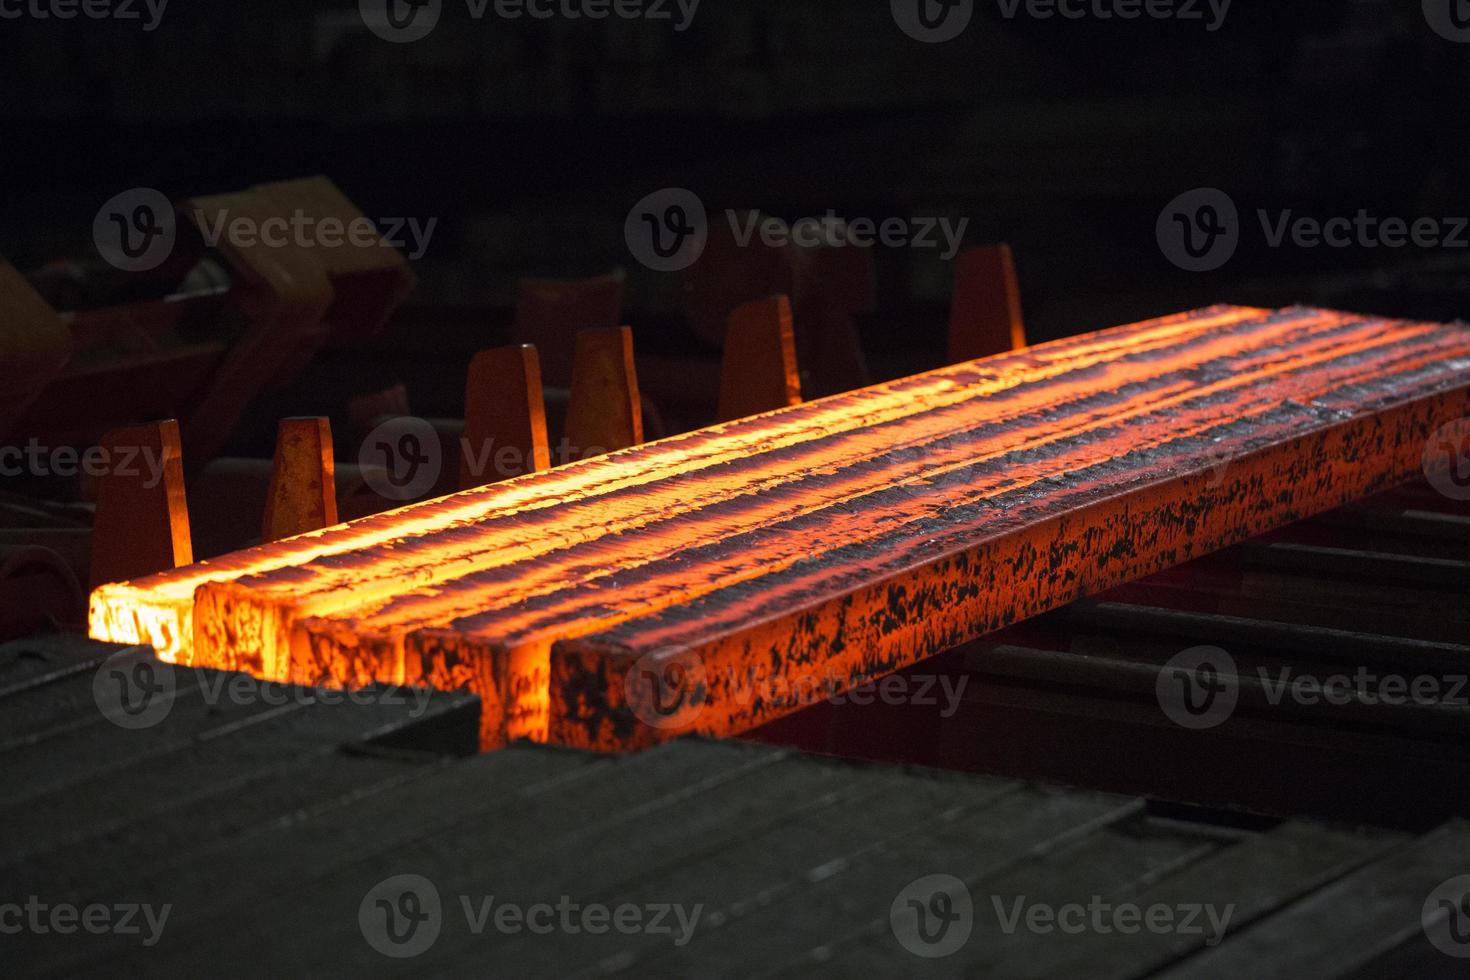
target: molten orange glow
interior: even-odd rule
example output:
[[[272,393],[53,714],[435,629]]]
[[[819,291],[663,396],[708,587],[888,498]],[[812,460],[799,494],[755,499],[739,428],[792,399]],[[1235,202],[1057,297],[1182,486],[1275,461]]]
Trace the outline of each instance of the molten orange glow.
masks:
[[[101,588],[92,595],[92,633],[99,638],[155,644],[166,658],[309,683],[394,682],[476,690],[485,699],[485,746],[519,735],[606,747],[635,740],[568,691],[605,667],[609,688],[592,700],[627,713],[617,688],[630,658],[670,651],[715,650],[745,629],[793,630],[793,614],[891,578],[899,556],[908,570],[995,538],[1044,503],[1096,507],[1151,482],[1193,474],[1348,417],[1371,392],[1388,403],[1453,388],[1453,360],[1470,357],[1470,331],[1298,309],[1279,313],[1224,307],[1064,340],[778,411],[471,491],[130,583]],[[858,681],[979,633],[987,623],[967,613],[896,658],[874,656],[889,640],[836,620],[822,620],[823,656]],[[1051,584],[1009,582],[1005,610],[1050,608],[1087,579],[1080,555],[1047,570]],[[702,712],[701,730],[725,734],[764,720],[760,710],[739,710],[727,684],[723,709]],[[1179,532],[1157,547],[1144,545],[1148,565],[1180,549]],[[748,669],[755,660],[746,650],[720,653],[720,665]],[[1276,524],[1313,499],[1260,509]],[[1362,472],[1379,477],[1398,464],[1382,455]],[[1232,533],[1223,524],[1200,536],[1202,549]],[[1073,534],[1101,534],[1084,522]],[[861,552],[832,561],[837,548]]]

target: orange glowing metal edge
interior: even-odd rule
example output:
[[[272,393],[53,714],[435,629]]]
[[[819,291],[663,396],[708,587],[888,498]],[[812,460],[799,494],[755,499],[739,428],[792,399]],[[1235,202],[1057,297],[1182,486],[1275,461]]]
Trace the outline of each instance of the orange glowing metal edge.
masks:
[[[1040,611],[1109,579],[1064,563],[1049,570],[1054,582],[1024,597],[993,597],[983,616],[963,600],[931,614],[936,627],[900,656],[886,651],[893,637],[822,618],[829,600],[854,600],[897,574],[878,554],[823,560],[828,552],[881,544],[881,554],[911,560],[901,571],[945,588],[975,575],[933,544],[944,539],[962,552],[1018,540],[1015,515],[1034,513],[1033,532],[1055,516],[1037,502],[1105,515],[1107,502],[1146,483],[1212,469],[1221,455],[1248,462],[1259,445],[1281,445],[1327,425],[1319,414],[1281,415],[1284,406],[1334,403],[1336,418],[1353,414],[1352,392],[1380,384],[1388,401],[1464,390],[1470,331],[1304,310],[1277,312],[1221,307],[1064,340],[786,409],[467,492],[93,593],[91,627],[99,639],[153,643],[167,660],[245,670],[272,679],[355,685],[378,681],[475,690],[485,700],[484,746],[522,735],[613,749],[657,737],[666,726],[638,724],[640,704],[618,691],[635,658],[662,663],[699,649],[703,666],[782,674],[781,656],[724,646],[744,630],[789,631],[805,644],[803,656],[861,682],[1029,610]],[[723,681],[700,690],[704,730],[728,734],[800,705],[751,706]],[[1197,543],[1170,532],[1127,570],[1167,561],[1170,549],[1217,547],[1234,533],[1223,516],[1199,519]],[[1243,526],[1283,522],[1333,496],[1325,493],[1262,510],[1247,523],[1229,506],[1217,510]],[[1403,469],[1397,454],[1379,454],[1362,471],[1377,480]],[[809,611],[823,627],[813,633],[779,609]],[[1069,527],[1091,546],[1103,532],[1076,518]],[[1105,474],[1069,487],[1069,475],[1100,469]],[[1136,522],[1117,525],[1145,541],[1152,531]],[[1157,490],[1140,501],[1164,504],[1169,494]]]
[[[200,586],[243,580],[255,575],[301,567],[322,560],[471,527],[487,517],[528,513],[570,501],[586,500],[704,468],[741,461],[754,449],[769,449],[913,415],[916,404],[964,401],[1022,383],[1027,364],[997,365],[993,382],[967,390],[952,378],[972,374],[968,365],[802,405],[751,420],[742,420],[553,470],[467,491],[429,503],[414,505],[130,582],[103,585],[92,592],[89,621],[93,636],[110,641],[151,644],[167,662],[193,664],[193,599]],[[340,608],[354,603],[339,587],[373,575],[376,596],[389,597],[402,589],[404,570],[422,585],[461,575],[462,569],[446,568],[436,560],[469,561],[484,551],[473,539],[439,549],[432,549],[409,570],[396,566],[379,574],[370,561],[365,571],[343,570],[318,576],[336,596],[323,604]],[[1121,348],[1120,340],[1097,335],[1031,348],[1027,360],[1060,374]],[[1182,317],[1160,321],[1130,339],[1138,345],[1165,345],[1177,336],[1228,322],[1237,313],[1224,309],[1211,318],[1192,321]],[[274,664],[281,661],[272,647],[250,658]],[[520,543],[527,554],[550,550],[533,541]]]

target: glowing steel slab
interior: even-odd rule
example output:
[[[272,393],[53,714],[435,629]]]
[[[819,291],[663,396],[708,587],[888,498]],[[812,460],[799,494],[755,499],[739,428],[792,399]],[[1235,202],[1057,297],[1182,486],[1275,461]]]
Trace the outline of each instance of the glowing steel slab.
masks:
[[[1428,432],[1470,411],[1470,330],[1309,310],[1265,311],[1221,307],[1060,341],[742,420],[446,498],[94,593],[93,635],[160,646],[166,657],[310,683],[386,681],[472,689],[486,698],[484,745],[523,734],[604,748],[631,746],[688,730],[730,734],[1005,624],[1385,486],[1415,470]]]

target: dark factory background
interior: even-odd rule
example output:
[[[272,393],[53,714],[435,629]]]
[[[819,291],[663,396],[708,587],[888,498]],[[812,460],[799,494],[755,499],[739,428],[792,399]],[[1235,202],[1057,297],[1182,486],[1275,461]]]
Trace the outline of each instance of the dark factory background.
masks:
[[[1470,0],[0,0],[0,770],[0,972],[8,975],[981,976],[1463,978],[1470,949],[1470,380]],[[367,219],[391,242],[214,243],[200,226],[232,213],[260,231],[286,214]],[[506,930],[501,912],[558,901],[616,913],[617,929]],[[643,899],[709,913],[677,941],[620,924]],[[1107,898],[1150,929],[1037,927]],[[812,227],[837,241],[735,244],[745,228]],[[178,912],[144,941],[93,910]],[[1209,938],[1152,916],[1219,907],[1226,913]],[[872,246],[836,247],[863,223],[897,232]],[[815,406],[799,402],[922,374]],[[1035,353],[1030,345],[1131,324]]]
[[[349,3],[206,4],[174,0],[155,30],[145,24],[26,18],[0,21],[0,160],[6,192],[0,254],[33,277],[50,264],[89,257],[92,221],[101,202],[128,188],[151,187],[177,199],[314,174],[328,175],[365,214],[435,220],[432,238],[412,264],[420,284],[388,329],[372,337],[338,336],[302,374],[261,396],[236,435],[235,452],[268,456],[277,416],[341,412],[348,399],[403,382],[416,415],[454,415],[462,409],[464,359],[506,337],[518,279],[627,272],[625,318],[634,328],[644,391],[677,428],[710,421],[699,390],[677,366],[719,356],[688,323],[681,277],[645,269],[624,244],[624,219],[635,201],[665,186],[695,190],[717,221],[726,209],[757,209],[770,215],[966,219],[965,244],[1009,242],[1015,253],[1029,337],[1033,342],[1223,300],[1264,306],[1300,302],[1444,320],[1466,312],[1470,249],[1269,247],[1255,214],[1441,216],[1470,213],[1466,102],[1470,48],[1436,36],[1416,3],[1367,0],[1283,4],[1238,0],[1219,23],[1203,1],[1196,20],[1004,17],[1002,4],[979,4],[965,33],[946,44],[921,44],[898,29],[886,2],[704,1],[683,31],[675,3],[669,21],[472,18],[451,3],[432,35],[412,45],[380,42]],[[952,272],[944,248],[874,248],[874,295],[857,317],[870,378],[894,377],[941,363]],[[1170,198],[1196,187],[1221,187],[1238,203],[1246,231],[1228,266],[1205,274],[1177,269],[1158,248],[1154,223]]]

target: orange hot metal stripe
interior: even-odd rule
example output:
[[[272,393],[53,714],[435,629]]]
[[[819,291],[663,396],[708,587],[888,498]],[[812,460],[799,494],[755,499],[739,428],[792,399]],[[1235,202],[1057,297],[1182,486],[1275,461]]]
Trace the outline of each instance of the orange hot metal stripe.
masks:
[[[348,608],[356,601],[388,599],[416,585],[432,585],[464,575],[470,563],[541,555],[558,545],[513,526],[509,537],[491,538],[483,525],[493,516],[502,526],[513,520],[565,526],[566,540],[635,528],[661,517],[698,508],[702,500],[686,500],[690,488],[676,488],[674,510],[661,511],[668,494],[644,504],[647,486],[744,460],[757,450],[765,453],[912,416],[927,407],[969,400],[1022,383],[1022,372],[1037,376],[1048,367],[1058,376],[1130,348],[1140,351],[1173,343],[1178,337],[1238,320],[1242,312],[1225,308],[1036,347],[1025,356],[994,359],[978,384],[976,368],[967,365],[792,408],[777,416],[732,423],[570,466],[481,488],[133,582],[107,586],[92,593],[91,621],[94,632],[128,642],[152,644],[166,660],[193,663],[193,599],[200,586],[248,580],[248,593],[270,606],[297,599],[305,616]],[[237,637],[222,636],[214,654],[244,666],[284,667],[289,628],[250,639],[248,627]],[[592,519],[573,527],[542,512],[580,504]],[[791,475],[783,472],[747,488],[752,491]],[[705,496],[723,497],[727,487],[715,486]]]
[[[779,425],[754,425],[690,436],[690,452],[703,465],[697,485],[681,469],[662,479],[639,465],[640,482],[587,501],[570,499],[554,510],[490,516],[477,523],[474,536],[440,535],[429,541],[395,544],[391,558],[369,557],[370,575],[355,561],[347,570],[318,568],[312,582],[293,569],[199,590],[199,648],[238,650],[248,646],[229,638],[262,623],[282,665],[270,675],[365,683],[374,677],[440,686],[475,684],[487,702],[485,744],[516,736],[544,737],[547,725],[547,666],[551,639],[603,625],[609,615],[633,615],[641,608],[626,594],[622,611],[584,616],[555,632],[531,629],[501,633],[488,645],[479,629],[460,638],[454,624],[484,611],[535,607],[569,584],[584,586],[570,603],[605,605],[608,576],[752,527],[867,492],[875,482],[914,481],[953,435],[973,427],[976,413],[989,414],[985,396],[1075,374],[1100,359],[1167,349],[1188,333],[1224,350],[1241,342],[1208,335],[1210,327],[1239,320],[1241,314],[1218,311],[1182,322],[1177,319],[1145,325],[1130,335],[1078,341],[986,369],[953,369],[827,403],[812,413],[787,412]],[[698,594],[719,584],[685,570],[681,585],[655,590],[654,602]],[[1113,366],[1117,383],[1158,373],[1145,364]],[[1014,416],[1035,406],[1020,394],[1004,412]],[[465,576],[445,559],[476,562],[479,570]],[[761,453],[759,470],[745,463],[754,436]],[[825,466],[848,480],[810,481]],[[422,588],[405,587],[405,580],[427,580]]]
[[[1365,492],[1417,466],[1421,423],[1463,415],[1470,330],[1301,310],[1281,312],[1219,308],[1049,344],[790,409],[516,480],[93,594],[93,635],[136,641],[162,637],[165,655],[310,682],[383,680],[472,688],[486,698],[485,745],[524,733],[611,749],[693,727],[713,734],[737,731],[794,708],[824,690],[881,674],[999,625]],[[1333,435],[1356,454],[1352,466],[1313,456],[1311,441]],[[1211,482],[1226,459],[1228,480]]]

